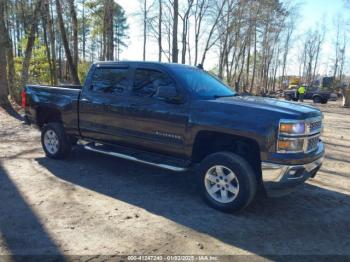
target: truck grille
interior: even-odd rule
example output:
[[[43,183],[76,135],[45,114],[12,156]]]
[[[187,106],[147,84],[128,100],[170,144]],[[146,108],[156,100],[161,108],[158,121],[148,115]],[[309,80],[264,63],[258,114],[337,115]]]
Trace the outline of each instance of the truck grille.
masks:
[[[316,136],[308,138],[307,143],[307,152],[309,152],[317,148],[317,147],[320,137],[319,135]]]
[[[322,120],[319,118],[314,118],[316,119],[311,119],[309,123],[308,121],[308,131],[310,132],[307,132],[313,134],[316,133],[321,132],[322,126]]]

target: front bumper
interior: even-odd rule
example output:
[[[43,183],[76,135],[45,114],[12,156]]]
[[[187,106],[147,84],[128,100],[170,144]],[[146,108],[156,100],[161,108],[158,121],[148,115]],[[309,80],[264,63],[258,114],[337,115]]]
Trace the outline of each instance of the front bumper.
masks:
[[[306,164],[298,165],[285,165],[266,162],[262,162],[262,178],[264,187],[268,196],[274,197],[275,196],[281,196],[286,194],[294,190],[296,186],[304,183],[309,177],[314,177],[321,166],[323,161],[323,157],[321,157],[316,160],[312,162]]]

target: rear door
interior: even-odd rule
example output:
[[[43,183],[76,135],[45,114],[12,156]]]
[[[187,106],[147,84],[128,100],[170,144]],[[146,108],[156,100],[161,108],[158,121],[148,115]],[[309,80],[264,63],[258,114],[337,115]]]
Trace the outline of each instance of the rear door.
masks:
[[[81,96],[80,104],[79,119],[81,134],[84,138],[112,143],[121,139],[121,135],[118,131],[121,126],[123,126],[125,119],[125,109],[127,105],[127,101],[126,97],[130,90],[130,86],[131,82],[130,77],[130,72],[128,66],[102,66],[96,68],[92,74],[90,81],[86,83]]]

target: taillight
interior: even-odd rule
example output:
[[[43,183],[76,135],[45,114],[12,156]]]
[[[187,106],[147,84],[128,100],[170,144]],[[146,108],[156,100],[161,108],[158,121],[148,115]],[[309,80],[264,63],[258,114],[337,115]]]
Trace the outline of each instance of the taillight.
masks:
[[[22,107],[25,108],[26,106],[26,93],[24,89],[23,89],[21,93],[22,103]]]

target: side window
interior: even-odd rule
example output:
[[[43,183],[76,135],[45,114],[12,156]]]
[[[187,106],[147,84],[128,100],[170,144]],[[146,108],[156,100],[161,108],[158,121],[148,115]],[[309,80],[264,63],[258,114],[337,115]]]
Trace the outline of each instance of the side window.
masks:
[[[309,86],[311,87],[306,87],[305,90],[310,92],[314,92],[317,91],[318,88],[315,86]]]
[[[143,96],[148,97],[157,96],[160,87],[167,87],[176,90],[175,84],[174,83],[170,77],[165,73],[159,71],[147,69],[136,69],[135,75],[135,79],[133,85],[133,94],[137,96]]]
[[[117,94],[121,94],[127,89],[128,83],[128,69],[120,68],[97,68],[94,73],[92,79],[92,83],[90,87],[90,91],[94,92],[107,93]]]

